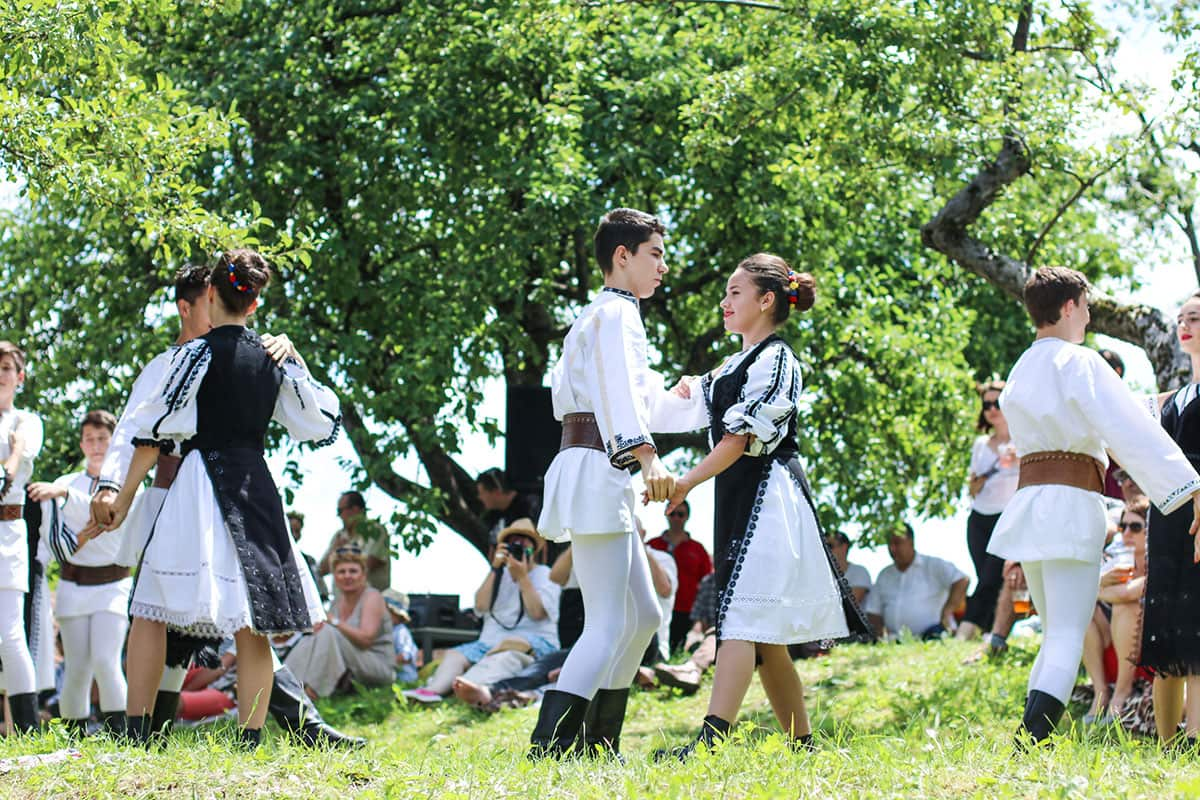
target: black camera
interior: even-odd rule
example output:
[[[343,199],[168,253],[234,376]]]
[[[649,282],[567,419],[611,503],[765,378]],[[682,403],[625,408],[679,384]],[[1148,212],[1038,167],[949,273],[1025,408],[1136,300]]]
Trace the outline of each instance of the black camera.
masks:
[[[522,541],[510,541],[502,542],[504,548],[511,557],[519,561],[525,560],[527,556],[532,556],[533,550],[531,547],[527,547]]]

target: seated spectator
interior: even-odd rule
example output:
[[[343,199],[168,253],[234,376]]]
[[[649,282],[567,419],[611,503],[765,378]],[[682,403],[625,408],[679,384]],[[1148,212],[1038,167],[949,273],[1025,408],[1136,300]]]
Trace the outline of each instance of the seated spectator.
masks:
[[[1007,638],[1010,634],[1017,617],[1014,598],[1014,592],[1022,592],[1027,595],[1028,589],[1021,565],[1017,562],[1005,561],[1002,572],[1003,581],[998,596],[991,630],[982,636],[983,646],[972,656],[966,659],[963,663],[974,663],[1001,656],[1007,649]]]
[[[651,548],[670,554],[676,563],[677,585],[673,607],[670,614],[668,653],[681,647],[691,625],[690,614],[700,580],[713,571],[713,563],[709,554],[702,544],[694,540],[686,530],[686,525],[690,515],[690,505],[684,500],[667,515],[668,529],[660,536],[654,538],[648,543]]]
[[[189,667],[180,692],[176,719],[188,722],[196,722],[221,716],[236,708],[236,650],[232,637],[221,642],[218,651],[220,662],[217,667],[207,667],[196,664]]]
[[[919,554],[915,550],[914,533],[910,525],[905,524],[903,530],[889,536],[887,547],[894,563],[882,570],[868,596],[865,610],[878,635],[895,637],[905,630],[924,639],[936,638],[955,629],[954,613],[965,601],[968,578],[953,564],[940,558]]]
[[[393,624],[392,637],[395,656],[396,682],[411,683],[418,681],[418,669],[420,665],[420,652],[408,626],[412,622],[408,611],[409,601],[407,595],[392,588],[382,592],[386,608]]]
[[[347,491],[340,496],[337,502],[337,513],[343,526],[334,536],[318,564],[320,576],[333,573],[333,556],[339,549],[351,547],[359,549],[365,556],[368,584],[380,592],[390,587],[390,538],[387,530],[381,523],[368,517],[363,495],[356,491]]]
[[[578,639],[582,633],[585,620],[582,596],[573,568],[572,550],[568,544],[555,560],[550,573],[550,580],[561,587],[557,627],[560,647],[568,650]]]
[[[678,666],[660,662],[653,667],[655,676],[660,684],[682,689],[685,695],[692,695],[699,689],[702,677],[715,661],[716,653],[715,617],[716,613],[716,586],[715,573],[710,573],[701,580],[693,603],[691,617],[692,625],[685,637],[684,648],[693,651],[688,660]]]
[[[1145,591],[1146,573],[1146,525],[1149,503],[1143,496],[1126,507],[1120,522],[1121,542],[1110,549],[1110,555],[1101,572],[1097,609],[1085,635],[1084,650],[1084,663],[1094,690],[1093,704],[1084,722],[1093,722],[1103,716],[1106,706],[1111,719],[1122,721],[1133,690],[1138,671],[1134,662],[1141,603]],[[1125,560],[1129,555],[1132,550],[1132,567]],[[1119,549],[1124,552],[1119,556],[1111,552]]]
[[[437,703],[453,689],[454,681],[471,667],[491,656],[496,657],[486,667],[492,681],[506,677],[491,669],[493,664],[502,664],[514,673],[534,660],[558,650],[557,618],[560,589],[550,578],[550,567],[536,563],[536,555],[546,544],[529,519],[522,519],[499,533],[491,569],[477,591],[474,611],[485,619],[479,639],[445,651],[441,662],[424,687],[405,691],[403,696],[420,703]],[[523,664],[517,656],[527,656]]]
[[[306,692],[312,697],[328,697],[336,691],[348,691],[352,680],[368,686],[390,685],[394,677],[395,656],[392,635],[392,618],[385,610],[385,603],[381,592],[367,585],[367,558],[358,548],[344,547],[335,552],[331,558],[337,593],[330,609],[328,621],[317,625],[312,633],[303,635],[287,654],[284,662],[304,685]]]
[[[857,603],[861,606],[872,586],[872,581],[869,573],[865,567],[848,561],[848,554],[851,546],[851,542],[847,535],[839,531],[834,531],[827,535],[827,543],[834,558],[840,570],[847,580]]]
[[[506,708],[522,707],[538,700],[543,689],[555,682],[563,664],[570,652],[570,648],[562,648],[534,661],[510,677],[482,683],[473,682],[467,674],[455,679],[453,689],[455,696],[478,709],[490,713]]]
[[[328,587],[320,571],[316,560],[307,553],[302,552],[305,562],[316,585],[321,599],[323,603],[328,603],[329,599]],[[290,531],[297,544],[301,539],[305,516],[297,511],[288,511],[287,516]]]

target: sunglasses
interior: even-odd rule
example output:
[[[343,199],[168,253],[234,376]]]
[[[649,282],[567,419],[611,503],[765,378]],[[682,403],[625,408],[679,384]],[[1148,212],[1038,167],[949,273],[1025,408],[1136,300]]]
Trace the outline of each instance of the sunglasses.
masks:
[[[999,409],[1000,405],[998,401],[983,401],[982,406],[982,410],[985,411],[995,409]]]
[[[1142,522],[1126,522],[1122,521],[1117,526],[1118,530],[1124,531],[1127,530],[1132,533],[1141,533],[1145,528],[1145,524]]]
[[[343,546],[336,548],[335,555],[362,555],[362,550],[360,547],[353,545]]]
[[[680,510],[669,512],[668,516],[674,518],[686,518],[688,514],[684,511]]]

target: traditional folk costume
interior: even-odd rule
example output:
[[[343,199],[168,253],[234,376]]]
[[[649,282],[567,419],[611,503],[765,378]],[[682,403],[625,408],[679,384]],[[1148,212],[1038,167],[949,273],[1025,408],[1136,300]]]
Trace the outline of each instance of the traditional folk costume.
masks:
[[[1150,512],[1147,545],[1147,577],[1142,627],[1140,664],[1168,677],[1200,676],[1200,565],[1193,563],[1194,541],[1189,532],[1192,517],[1186,504],[1168,514],[1154,508]],[[1163,429],[1180,447],[1194,468],[1200,469],[1200,384],[1192,383],[1174,392],[1160,409],[1156,397],[1152,399],[1152,409],[1159,418]]]
[[[716,477],[715,497],[714,552],[718,604],[716,625],[718,640],[736,640],[767,644],[795,644],[838,639],[853,633],[871,637],[871,629],[826,544],[816,515],[811,489],[798,459],[797,408],[801,387],[799,363],[784,341],[774,334],[750,350],[739,353],[700,381],[709,415],[710,445],[715,447],[726,434],[749,434],[747,452]]]
[[[99,486],[119,491],[130,466],[140,422],[139,409],[153,400],[170,381],[172,367],[182,347],[176,345],[158,355],[145,366],[133,385],[124,410],[114,432],[101,472]],[[307,745],[334,744],[339,746],[362,747],[366,740],[345,736],[327,725],[290,669],[278,663],[272,654],[276,667],[269,703],[269,711],[283,729],[294,733]],[[138,563],[180,467],[181,459],[177,453],[160,452],[155,469],[152,486],[142,492],[123,526],[124,534],[116,563],[131,566]],[[149,727],[153,731],[164,731],[175,718],[181,689],[189,665],[200,643],[169,628],[166,665]]]
[[[0,500],[0,662],[3,666],[4,689],[8,695],[15,725],[22,730],[32,729],[37,723],[37,679],[25,628],[25,595],[30,589],[30,545],[27,526],[23,516],[26,487],[32,475],[34,461],[44,443],[42,421],[34,414],[14,407],[0,413],[0,461],[6,461],[11,452],[10,436],[19,428],[24,438],[24,450],[10,485]]]
[[[635,295],[608,286],[584,308],[565,338],[562,356],[551,372],[551,391],[555,417],[563,422],[562,448],[547,471],[539,532],[548,540],[572,543],[575,573],[585,602],[585,625],[564,666],[555,690],[546,693],[532,739],[536,752],[555,755],[571,747],[592,701],[585,743],[616,748],[630,686],[649,643],[660,624],[661,612],[635,522],[636,503],[629,468],[637,465],[634,449],[653,442],[651,432],[694,431],[706,426],[705,407],[698,396],[686,401],[665,390],[661,376],[648,369],[646,336]]]
[[[61,567],[54,612],[59,624],[64,656],[64,682],[60,697],[62,718],[82,731],[90,714],[90,690],[94,678],[99,689],[100,705],[106,729],[115,732],[122,731],[127,688],[121,662],[121,654],[128,626],[127,610],[132,581],[129,567],[116,564],[124,539],[125,525],[78,548],[77,533],[89,524],[91,499],[100,479],[80,472],[64,476],[54,483],[66,489],[67,495],[63,500],[48,500],[41,503],[40,537]]]
[[[247,627],[259,634],[270,635],[311,630],[313,623],[324,618],[317,589],[288,530],[279,494],[262,455],[267,425],[273,419],[284,425],[293,438],[327,445],[336,438],[341,422],[336,395],[313,379],[298,360],[289,358],[281,369],[272,362],[256,333],[238,325],[224,325],[178,348],[166,377],[148,399],[133,412],[134,446],[155,445],[167,454],[179,449],[184,458],[155,522],[142,556],[130,608],[130,614],[161,622],[190,636],[223,638]]]
[[[1052,336],[1036,340],[1015,364],[1000,398],[1012,439],[1021,460],[1019,488],[1004,510],[992,536],[989,552],[1001,558],[1022,563],[1032,599],[1042,619],[1044,638],[1030,675],[1028,696],[1023,725],[1036,741],[1048,736],[1061,714],[1077,675],[1085,634],[1097,597],[1101,555],[1106,531],[1105,507],[1101,493],[1109,449],[1164,514],[1181,507],[1200,486],[1200,476],[1170,437],[1145,412],[1111,368],[1096,352]]]

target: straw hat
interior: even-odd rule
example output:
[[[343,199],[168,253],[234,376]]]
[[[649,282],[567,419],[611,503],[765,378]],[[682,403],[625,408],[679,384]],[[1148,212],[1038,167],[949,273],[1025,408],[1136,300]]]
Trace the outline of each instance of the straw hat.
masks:
[[[399,617],[403,623],[407,624],[412,620],[408,612],[409,600],[406,594],[394,589],[388,588],[381,593],[388,609]]]
[[[540,549],[545,545],[545,540],[537,531],[535,525],[531,519],[526,517],[515,520],[501,531],[497,536],[497,545],[503,543],[507,537],[514,535],[523,535],[534,541],[535,548]]]

